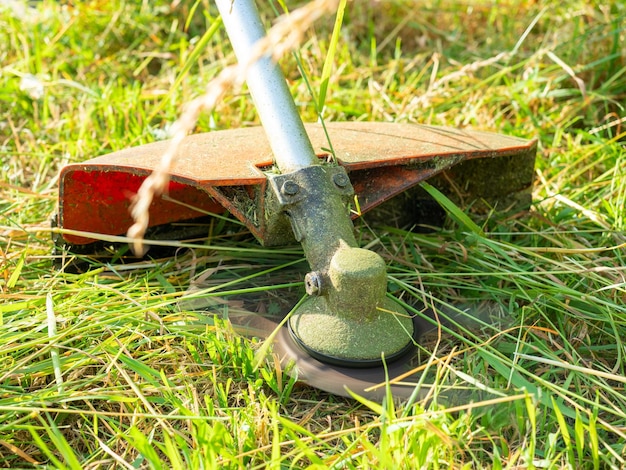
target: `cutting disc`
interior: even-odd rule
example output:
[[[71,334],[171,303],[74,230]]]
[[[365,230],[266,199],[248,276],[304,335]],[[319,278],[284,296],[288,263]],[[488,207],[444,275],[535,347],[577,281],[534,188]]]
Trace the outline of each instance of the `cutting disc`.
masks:
[[[417,377],[410,372],[416,367],[415,348],[411,348],[401,356],[396,358],[390,363],[375,367],[344,367],[337,365],[324,363],[312,357],[296,343],[287,328],[281,327],[274,341],[274,350],[279,356],[284,364],[293,363],[298,379],[305,383],[325,391],[342,396],[350,396],[349,391],[366,398],[380,400],[387,394],[386,381],[402,380],[389,386],[392,394],[395,398],[407,399],[414,393]]]
[[[416,351],[419,338],[422,334],[432,328],[431,324],[417,316],[413,317],[415,335],[413,339],[415,346],[393,361],[376,367],[348,367],[325,363],[309,355],[293,338],[287,326],[281,326],[281,322],[253,314],[238,318],[231,318],[231,322],[237,331],[243,334],[256,336],[273,341],[273,353],[279,357],[282,366],[297,376],[298,381],[336,395],[348,397],[353,393],[371,400],[381,400],[387,393],[387,386],[395,399],[408,399],[415,393],[416,385],[419,379],[419,373],[415,371],[419,364]]]

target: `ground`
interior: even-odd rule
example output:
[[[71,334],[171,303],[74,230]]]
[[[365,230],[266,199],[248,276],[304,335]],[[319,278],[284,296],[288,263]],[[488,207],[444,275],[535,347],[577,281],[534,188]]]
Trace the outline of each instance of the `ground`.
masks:
[[[392,220],[356,223],[359,242],[377,251],[387,261],[390,291],[411,309],[426,303],[441,314],[441,326],[424,339],[418,358],[424,374],[415,400],[399,403],[340,398],[297,383],[269,355],[259,341],[238,335],[224,319],[249,314],[279,314],[290,308],[302,293],[303,257],[299,247],[263,248],[235,222],[215,219],[193,249],[133,263],[90,261],[84,273],[61,272],[55,266],[50,220],[56,211],[58,172],[63,165],[164,138],[188,101],[202,94],[207,83],[235,60],[213,5],[207,1],[13,2],[0,5],[0,429],[0,466],[7,468],[242,468],[622,468],[626,458],[625,349],[626,325],[624,247],[625,162],[624,157],[625,44],[626,10],[621,2],[566,1],[544,5],[533,1],[477,2],[348,1],[336,46],[331,41],[336,15],[322,16],[281,64],[304,120],[404,122],[482,130],[538,140],[533,206],[520,212],[478,211],[439,199],[449,217],[443,226],[427,231]],[[193,132],[245,127],[259,122],[245,88],[227,93],[214,109],[202,114]],[[257,2],[269,27],[283,8],[295,10],[295,2]],[[189,286],[202,289],[202,295],[191,299]]]

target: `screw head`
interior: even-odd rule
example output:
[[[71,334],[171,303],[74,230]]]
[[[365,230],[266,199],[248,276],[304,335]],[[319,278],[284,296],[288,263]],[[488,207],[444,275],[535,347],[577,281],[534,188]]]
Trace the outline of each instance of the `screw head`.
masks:
[[[321,294],[322,286],[322,282],[321,275],[316,272],[310,272],[305,275],[304,283],[305,281],[305,287],[307,294],[312,296]]]
[[[343,173],[338,173],[333,176],[333,181],[337,187],[341,188],[345,188],[349,183],[349,178]]]
[[[298,184],[295,181],[291,180],[286,180],[283,184],[281,188],[282,195],[283,194],[288,196],[292,196],[296,194],[297,194],[300,188]]]

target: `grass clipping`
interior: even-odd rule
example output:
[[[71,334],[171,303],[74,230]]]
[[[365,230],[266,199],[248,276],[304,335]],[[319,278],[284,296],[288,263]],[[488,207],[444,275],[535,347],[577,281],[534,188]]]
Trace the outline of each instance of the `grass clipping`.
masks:
[[[302,7],[281,17],[265,36],[256,43],[248,60],[225,68],[216,78],[209,82],[204,94],[188,103],[179,119],[172,125],[172,138],[158,165],[141,185],[131,207],[131,214],[135,223],[127,231],[127,236],[133,239],[131,247],[136,255],[146,254],[143,239],[149,223],[149,208],[155,195],[159,195],[166,191],[169,180],[170,170],[180,144],[193,129],[202,111],[213,109],[229,89],[240,87],[251,66],[262,57],[271,56],[272,60],[277,61],[289,51],[300,46],[304,34],[315,21],[325,14],[336,10],[339,0],[315,0]]]

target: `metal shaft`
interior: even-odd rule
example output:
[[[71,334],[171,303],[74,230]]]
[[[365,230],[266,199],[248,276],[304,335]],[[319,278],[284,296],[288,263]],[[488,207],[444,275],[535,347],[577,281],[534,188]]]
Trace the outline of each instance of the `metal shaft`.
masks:
[[[258,12],[252,0],[215,0],[239,62],[250,66],[246,79],[281,175],[267,175],[270,185],[269,200],[276,200],[276,213],[289,220],[294,236],[301,244],[312,270],[307,276],[306,285],[310,297],[298,307],[289,320],[290,331],[295,341],[314,357],[329,363],[363,367],[380,364],[383,356],[390,359],[402,355],[411,344],[413,324],[406,311],[384,296],[387,285],[385,263],[378,254],[358,248],[346,200],[354,192],[344,167],[332,167],[319,164],[282,73],[270,57],[264,57],[249,65],[255,45],[265,34]]]
[[[276,63],[269,57],[262,57],[249,67],[246,81],[273,152],[276,164],[283,174],[318,164],[317,158],[289,90],[282,72]],[[253,0],[215,0],[239,63],[247,63],[257,41],[266,35],[257,9]]]

